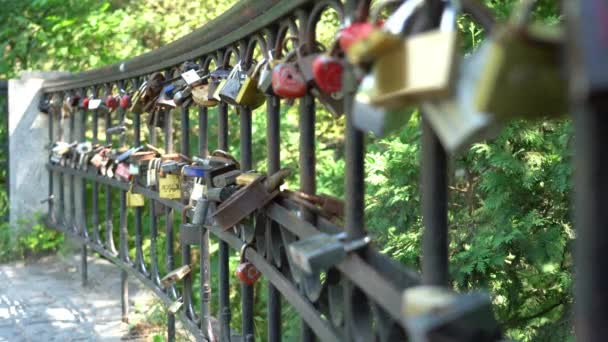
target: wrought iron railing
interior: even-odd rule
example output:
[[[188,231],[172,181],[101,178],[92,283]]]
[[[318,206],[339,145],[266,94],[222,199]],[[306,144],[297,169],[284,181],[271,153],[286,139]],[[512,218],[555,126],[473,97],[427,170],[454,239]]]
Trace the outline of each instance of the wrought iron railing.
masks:
[[[174,212],[181,213],[185,206],[182,202],[160,198],[157,192],[136,184],[132,189],[145,196],[148,209],[134,208],[132,218],[126,204],[126,193],[131,189],[130,184],[92,173],[54,165],[48,165],[50,187],[49,224],[71,235],[82,243],[82,278],[86,282],[86,256],[89,248],[122,268],[122,304],[124,319],[128,314],[127,276],[131,275],[149,287],[168,307],[181,297],[183,308],[168,315],[169,341],[175,337],[175,317],[179,318],[190,332],[202,340],[236,340],[238,334],[231,331],[229,249],[239,251],[245,243],[254,243],[254,248],[245,249],[245,256],[268,280],[266,321],[268,341],[281,341],[281,313],[284,302],[289,303],[302,319],[302,341],[323,340],[391,341],[404,340],[416,330],[403,312],[403,291],[418,284],[448,286],[447,199],[447,176],[448,158],[428,123],[422,124],[422,212],[425,226],[422,249],[422,274],[409,270],[378,252],[372,245],[350,254],[321,277],[304,277],[298,274],[287,258],[285,247],[292,242],[323,232],[331,234],[345,232],[352,241],[366,236],[364,217],[364,135],[352,125],[351,105],[356,87],[351,68],[347,68],[344,87],[344,101],[346,105],[346,135],[345,216],[344,228],[310,213],[291,200],[283,198],[273,201],[261,211],[264,219],[239,231],[225,230],[213,225],[201,226],[198,243],[180,244],[182,265],[197,264],[200,285],[199,303],[194,303],[193,274],[186,275],[179,289],[172,284],[166,291],[160,286],[161,270],[157,240],[161,233],[155,203],[159,203],[164,207],[166,271],[176,269],[174,245],[181,231],[174,226]],[[366,18],[370,2],[329,0],[321,1],[242,0],[227,12],[198,30],[162,48],[117,64],[47,82],[43,86],[47,96],[109,96],[116,88],[133,92],[154,72],[163,71],[168,77],[176,74],[181,64],[187,61],[197,62],[207,71],[211,65],[228,66],[232,59],[250,63],[257,49],[263,55],[274,49],[276,59],[281,56],[283,43],[287,36],[296,36],[302,42],[315,42],[315,25],[324,11],[334,10],[344,24]],[[93,142],[100,142],[100,119],[106,129],[116,124],[117,118],[123,124],[129,112],[119,109],[113,112],[79,110],[65,120],[55,114],[49,125],[50,141],[84,141],[89,130]],[[298,172],[302,192],[315,194],[315,98],[309,94],[299,100],[300,163]],[[164,134],[165,152],[174,152],[172,115],[179,114],[181,119],[179,152],[186,155],[208,156],[208,108],[198,106],[198,147],[190,146],[190,112],[191,106],[168,112]],[[277,96],[266,96],[267,136],[267,172],[271,174],[281,169],[279,118],[281,102]],[[253,168],[251,109],[240,107],[240,164],[243,171]],[[254,340],[254,287],[241,285],[241,337],[246,341]],[[218,311],[212,312],[210,303],[216,294],[210,291],[209,245],[212,239],[219,240],[219,262]],[[228,114],[233,107],[221,102],[218,108],[218,149],[228,150]],[[486,28],[491,28],[492,19],[477,1],[463,1],[464,9]],[[132,114],[132,146],[142,145],[142,121],[139,114]],[[114,204],[112,194],[119,192],[119,242],[117,251],[114,241]],[[150,255],[143,252],[143,219],[150,220]],[[441,7],[433,8],[433,1],[428,2],[429,26],[438,21]],[[128,236],[135,234],[135,256],[132,261],[129,254]],[[159,140],[154,130],[150,130],[148,143],[154,144]],[[192,260],[192,246],[199,249],[200,260]],[[484,338],[493,340],[492,319],[488,319],[490,334]],[[106,136],[106,144],[112,143],[111,136]]]

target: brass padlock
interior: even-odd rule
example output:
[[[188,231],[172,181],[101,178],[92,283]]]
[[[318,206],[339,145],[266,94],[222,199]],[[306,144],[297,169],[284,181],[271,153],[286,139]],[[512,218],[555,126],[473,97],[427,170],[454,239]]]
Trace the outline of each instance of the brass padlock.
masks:
[[[217,106],[218,102],[216,99],[212,98],[212,94],[210,94],[210,84],[199,84],[201,85],[194,86],[191,91],[193,101],[200,106],[209,107]]]
[[[525,1],[517,7],[510,22],[492,31],[492,35],[483,44],[488,50],[484,60],[477,66],[481,68],[481,76],[475,88],[475,105],[478,110],[494,115],[499,119],[518,117],[556,116],[565,113],[568,109],[567,81],[563,69],[562,51],[565,44],[563,32],[558,28],[539,24],[535,25],[528,22],[533,6]],[[517,22],[515,18],[524,18]]]
[[[373,65],[373,72],[376,83],[375,93],[370,99],[370,104],[392,109],[402,108],[415,105],[424,100],[435,99],[448,96],[452,93],[458,62],[460,55],[458,49],[458,33],[456,27],[457,8],[451,2],[445,6],[439,28],[409,36],[400,41],[395,47],[385,51],[376,58]]]
[[[268,63],[264,60],[256,65],[250,75],[246,75],[245,79],[236,98],[236,102],[241,105],[246,106],[252,109],[255,109],[261,106],[265,101],[265,94],[258,89],[257,84],[259,80],[261,69]]]
[[[480,60],[484,58],[487,47],[482,46],[477,52],[462,61],[454,94],[450,97],[442,100],[423,102],[422,107],[422,113],[432,127],[446,151],[452,155],[462,151],[474,142],[493,137],[499,130],[501,123],[489,114],[476,110],[474,102],[475,90],[475,85],[478,81],[481,71],[479,67]]]
[[[377,16],[389,1],[382,3],[374,12],[372,16],[372,21],[376,23],[371,32],[365,39],[361,39],[351,44],[346,52],[347,58],[351,64],[367,64],[371,63],[384,53],[398,46],[402,41],[402,33],[415,12],[424,4],[424,0],[410,0],[404,2],[386,21],[380,29],[377,24],[378,20]]]

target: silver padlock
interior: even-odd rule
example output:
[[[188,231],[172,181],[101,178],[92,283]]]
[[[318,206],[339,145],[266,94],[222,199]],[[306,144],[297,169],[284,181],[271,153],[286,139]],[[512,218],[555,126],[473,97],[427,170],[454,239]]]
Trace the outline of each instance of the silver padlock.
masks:
[[[344,260],[348,253],[364,247],[372,240],[367,236],[363,238],[346,242],[344,241],[347,237],[346,233],[332,235],[320,233],[292,243],[288,245],[288,249],[291,259],[298,268],[308,274],[314,274],[328,269]]]
[[[406,289],[402,296],[402,306],[403,320],[408,332],[409,341],[418,342],[425,342],[438,340],[455,341],[496,341],[501,339],[502,335],[497,322],[494,316],[490,297],[486,294],[480,293],[459,294],[444,288],[436,286],[417,286]]]
[[[353,119],[353,125],[358,129],[364,132],[372,132],[376,136],[380,138],[400,129],[411,117],[413,110],[409,109],[387,109],[383,107],[375,106],[370,103],[371,98],[375,85],[375,79],[373,75],[369,74],[364,77],[355,96],[352,113]]]

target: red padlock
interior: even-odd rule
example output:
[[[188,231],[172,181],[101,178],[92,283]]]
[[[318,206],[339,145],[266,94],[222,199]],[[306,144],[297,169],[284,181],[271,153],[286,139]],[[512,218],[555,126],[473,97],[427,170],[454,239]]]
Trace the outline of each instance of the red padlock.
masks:
[[[119,103],[120,108],[124,109],[128,109],[130,106],[131,105],[130,96],[126,94],[124,94],[120,99],[120,105]]]
[[[111,95],[108,95],[105,102],[105,106],[109,108],[110,109],[115,109],[119,106],[119,102],[117,98]]]
[[[367,21],[365,22],[355,22],[340,31],[339,36],[339,44],[342,51],[346,51],[355,43],[361,40],[367,39],[372,32],[383,25],[383,21],[376,21],[375,23]]]
[[[244,244],[241,249],[240,254],[241,255],[240,260],[240,264],[238,265],[235,273],[238,279],[243,283],[249,286],[254,285],[257,280],[261,277],[261,273],[251,262],[245,261],[245,249],[251,246],[247,244]]]
[[[286,56],[285,61],[275,66],[272,72],[272,85],[274,93],[279,97],[291,99],[300,98],[306,95],[308,88],[308,86],[300,70],[296,67],[295,63],[290,63],[289,60],[296,56],[294,51]]]
[[[89,97],[84,97],[86,98],[83,98],[81,102],[81,106],[84,110],[88,110],[88,107],[90,99]]]
[[[332,93],[339,92],[342,88],[343,63],[341,59],[325,54],[321,54],[315,58],[312,69],[315,82],[319,89],[326,93]]]

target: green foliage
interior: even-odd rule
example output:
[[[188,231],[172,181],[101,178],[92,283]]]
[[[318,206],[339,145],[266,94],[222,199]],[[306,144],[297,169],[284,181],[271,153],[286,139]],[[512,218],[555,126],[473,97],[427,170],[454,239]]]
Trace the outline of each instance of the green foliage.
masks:
[[[453,286],[459,291],[483,288],[490,290],[497,316],[510,337],[520,340],[550,341],[572,339],[572,256],[570,252],[574,235],[570,215],[572,126],[569,121],[542,121],[528,123],[517,121],[508,125],[497,139],[476,144],[453,160],[450,169],[449,221],[450,225],[450,261]],[[78,71],[111,63],[161,46],[189,32],[216,17],[236,1],[195,2],[184,0],[160,1],[36,0],[30,1],[0,0],[3,10],[0,14],[0,49],[5,56],[0,62],[0,78],[11,77],[26,69],[60,69]],[[383,139],[367,137],[366,174],[366,224],[381,251],[415,269],[419,268],[422,225],[420,206],[420,115],[416,112],[400,133]],[[319,192],[344,197],[344,118],[335,119],[317,103],[316,129],[317,187]],[[299,145],[298,102],[294,106],[281,108],[281,165],[297,170]],[[253,168],[266,171],[266,116],[262,107],[253,113]],[[482,43],[486,33],[468,15],[457,22],[463,38],[463,47],[468,54]],[[21,250],[51,250],[57,247],[54,238],[41,228],[34,228],[33,237],[18,239]],[[266,287],[263,281],[255,287],[256,338],[265,340]],[[561,21],[556,0],[540,0],[534,18],[553,24]],[[296,340],[299,333],[299,322],[293,309],[286,305],[283,310],[283,332],[286,340]],[[317,39],[328,47],[337,29],[337,17],[330,13],[322,17]],[[231,277],[232,327],[240,331],[239,284]],[[512,10],[516,0],[483,0],[499,18],[504,20]],[[230,150],[239,156],[239,116],[229,113],[229,134]],[[209,110],[209,149],[217,149],[217,111]],[[157,242],[161,272],[167,272],[163,261],[165,257],[164,218],[158,224],[160,236]],[[217,294],[217,253],[212,253],[212,293]],[[150,252],[149,223],[144,224],[144,246],[146,257]],[[0,229],[0,248],[8,244],[9,231],[3,225]],[[292,190],[300,186],[295,174],[287,183]],[[192,124],[191,145],[196,147],[197,127]],[[239,261],[235,252],[230,260],[232,270]],[[117,235],[118,210],[112,212]],[[197,113],[191,112],[191,123],[196,122]],[[212,301],[212,309],[217,312],[217,301]],[[101,218],[105,217],[105,210],[101,204]],[[6,196],[0,195],[0,206]],[[134,246],[133,233],[129,245]],[[1,248],[0,261],[5,257]],[[179,141],[177,132],[172,139]],[[178,254],[176,264],[181,262]]]
[[[7,222],[0,224],[0,263],[19,259],[40,257],[57,251],[63,244],[63,236],[55,231],[48,229],[41,223],[37,219],[34,223],[30,222],[22,222],[18,228],[10,226]]]

